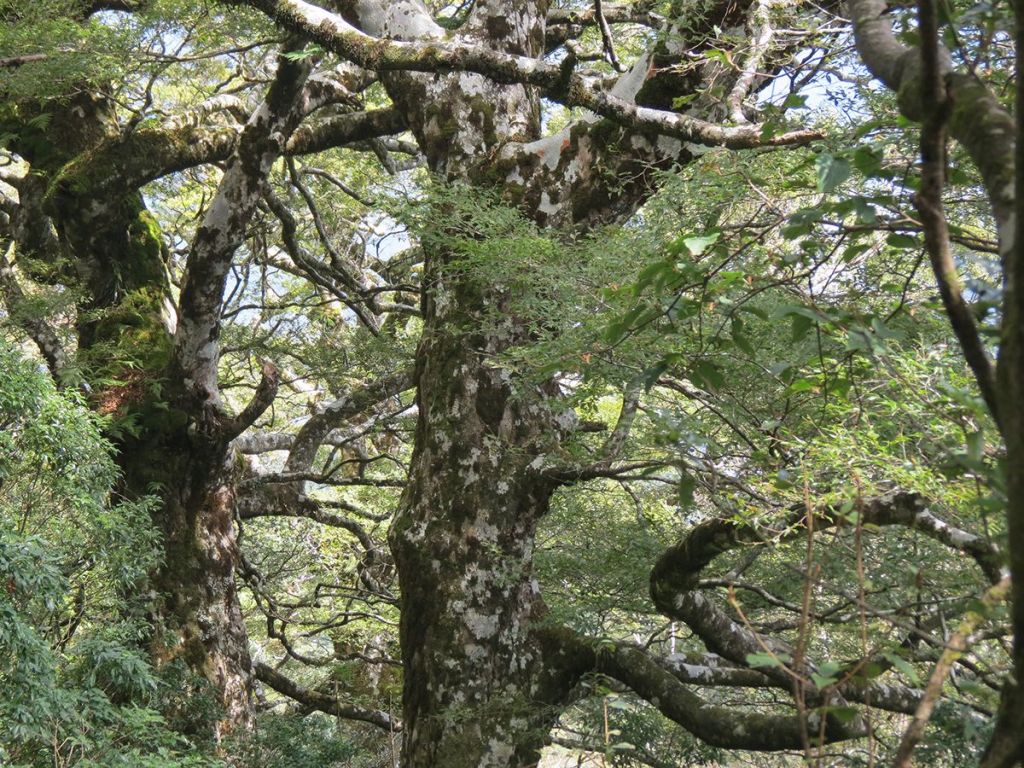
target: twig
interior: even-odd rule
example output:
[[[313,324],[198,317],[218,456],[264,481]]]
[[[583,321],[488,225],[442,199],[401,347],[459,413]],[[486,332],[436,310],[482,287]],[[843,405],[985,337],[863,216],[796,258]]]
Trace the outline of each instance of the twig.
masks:
[[[595,14],[601,34],[604,52],[608,62],[617,72],[624,72],[625,69],[618,59],[615,52],[610,28],[604,13],[602,5],[602,0],[595,0],[594,4],[595,10]]]

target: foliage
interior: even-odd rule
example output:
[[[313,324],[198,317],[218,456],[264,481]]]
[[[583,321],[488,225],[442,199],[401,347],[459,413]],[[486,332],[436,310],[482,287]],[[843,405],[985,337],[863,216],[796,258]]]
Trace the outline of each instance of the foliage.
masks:
[[[59,254],[9,252],[28,296],[7,303],[0,345],[0,764],[18,766],[374,766],[394,762],[396,734],[334,716],[257,684],[257,726],[215,745],[210,735],[223,715],[214,687],[182,659],[151,658],[152,576],[161,566],[169,511],[207,481],[233,505],[216,537],[234,568],[249,652],[314,696],[397,716],[402,698],[401,598],[388,526],[413,498],[415,458],[449,459],[424,441],[420,399],[410,384],[354,407],[382,379],[422,374],[434,343],[427,304],[454,308],[448,332],[479,356],[481,377],[507,383],[513,404],[550,416],[544,436],[507,462],[536,468],[552,498],[539,515],[524,582],[538,597],[537,627],[571,630],[597,647],[639,646],[654,658],[701,666],[710,654],[698,634],[656,612],[649,596],[651,567],[666,550],[707,520],[757,527],[765,538],[713,552],[698,587],[737,624],[800,649],[811,666],[795,687],[691,685],[708,705],[808,719],[807,704],[847,683],[916,691],[926,679],[947,634],[987,584],[969,558],[908,528],[863,525],[864,501],[898,488],[927,496],[929,511],[981,543],[1005,547],[1003,446],[952,337],[927,264],[912,199],[919,186],[917,128],[898,116],[896,98],[871,85],[840,44],[849,34],[839,18],[808,19],[773,6],[773,24],[791,39],[757,65],[758,88],[742,106],[773,137],[796,115],[823,136],[802,147],[734,151],[686,142],[681,167],[636,165],[617,178],[598,146],[588,161],[601,184],[606,197],[636,194],[631,217],[607,215],[589,232],[553,226],[500,181],[521,138],[502,137],[466,176],[423,171],[422,136],[404,133],[280,159],[259,183],[261,197],[239,227],[215,334],[224,413],[243,413],[269,359],[281,378],[274,402],[224,453],[171,493],[165,483],[133,488],[117,467],[140,457],[174,469],[216,454],[200,440],[222,420],[213,397],[190,416],[177,408],[191,397],[162,314],[188,287],[205,215],[234,159],[172,160],[137,191],[124,252],[77,255],[57,211],[37,211]],[[134,11],[87,14],[81,1],[0,2],[2,56],[38,56],[32,65],[0,67],[0,161],[0,202],[13,211],[37,183],[47,195],[75,140],[129,145],[140,131],[203,129],[187,136],[238,135],[274,75],[282,32],[257,12],[210,0],[155,0]],[[903,729],[902,715],[850,701],[833,708],[839,716],[869,715],[874,731],[838,756],[806,747],[803,756],[739,754],[703,744],[612,678],[589,672],[572,691],[551,737],[613,766],[880,764]],[[661,33],[627,20],[612,46],[628,65],[650,44],[668,62],[673,46],[686,46],[679,63],[649,70],[678,77],[680,92],[643,94],[686,114],[722,115],[729,83],[749,55],[748,19],[697,28],[713,2],[636,3],[630,11],[668,21]],[[918,755],[931,766],[971,766],[983,750],[1010,662],[1005,610],[998,609],[955,669]],[[981,181],[959,145],[952,146],[947,205],[957,264],[988,352],[996,352],[1003,278]],[[943,9],[951,56],[1005,96],[1010,86],[1006,7],[954,2]],[[355,111],[391,109],[395,85],[341,68],[319,43],[283,56],[330,79],[336,100],[304,116],[300,132],[347,120]],[[55,327],[70,351],[60,390],[13,343],[34,319]],[[614,74],[597,25],[575,24],[571,63],[594,81]],[[619,129],[568,108],[537,101],[545,131],[594,129],[596,146]],[[144,256],[160,288],[98,290],[89,282],[106,269],[138,267]],[[349,408],[295,473],[289,451],[310,422]],[[454,449],[473,457],[515,441],[501,422]],[[794,658],[767,648],[732,664],[746,672],[777,672]],[[76,103],[87,97],[101,108],[94,136],[77,136]],[[459,30],[475,6],[437,2],[443,28]],[[798,516],[829,507],[830,528],[806,534]],[[891,9],[901,37],[915,43],[915,23],[906,7]],[[460,727],[482,711],[466,703],[444,715]],[[588,14],[593,4],[572,0],[555,10]],[[559,157],[541,152],[532,161],[556,172]],[[137,412],[104,406],[124,403],[150,398]],[[4,211],[0,236],[21,234]],[[780,67],[798,53],[787,84]]]
[[[6,340],[0,344],[0,565],[0,734],[0,760],[10,766],[149,766],[153,768],[212,765],[181,735],[171,730],[155,707],[165,685],[144,652],[146,596],[137,591],[161,556],[151,521],[153,499],[122,500],[113,491],[119,478],[109,444],[102,436],[102,424],[73,392],[56,392],[51,381]]]

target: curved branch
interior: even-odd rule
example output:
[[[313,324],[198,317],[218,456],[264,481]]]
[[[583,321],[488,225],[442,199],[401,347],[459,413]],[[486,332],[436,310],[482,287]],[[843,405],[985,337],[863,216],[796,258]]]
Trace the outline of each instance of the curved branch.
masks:
[[[255,422],[273,402],[276,396],[279,384],[279,374],[277,369],[271,362],[267,361],[262,364],[261,379],[248,405],[236,416],[223,421],[221,426],[222,440],[229,442],[239,435]]]
[[[140,188],[148,183],[173,173],[206,164],[228,161],[237,148],[240,134],[235,128],[169,124],[164,126],[137,129],[126,136],[105,140],[64,167],[48,193],[48,199],[52,201],[58,198],[71,204],[82,198],[100,199]],[[400,133],[405,129],[405,120],[396,109],[381,109],[346,114],[296,128],[283,149],[285,155],[305,155],[370,139]],[[84,211],[89,206],[76,206]]]
[[[651,593],[657,607],[671,610],[675,597],[696,587],[702,570],[717,556],[743,545],[761,545],[772,542],[780,542],[804,535],[807,513],[799,509],[778,530],[724,519],[711,520],[697,526],[682,540],[662,554],[651,573]],[[859,509],[862,523],[878,526],[899,525],[917,530],[930,538],[971,556],[992,584],[1002,579],[1003,557],[997,548],[977,536],[951,526],[932,513],[925,498],[918,493],[897,491],[863,501]],[[845,524],[835,505],[814,512],[814,528],[821,530]]]
[[[654,706],[664,715],[704,742],[721,748],[760,751],[775,751],[804,748],[800,717],[737,711],[733,708],[711,705],[687,688],[674,673],[660,664],[640,648],[625,643],[613,644],[589,640],[565,628],[545,630],[540,641],[554,646],[554,656],[570,662],[574,673],[595,671],[618,680]],[[832,717],[826,717],[825,742],[840,741],[865,735],[860,723],[844,725]],[[821,713],[811,712],[810,719],[821,718]]]
[[[925,694],[922,698],[911,722],[905,731],[893,762],[893,768],[910,768],[912,753],[923,736],[927,724],[941,695],[943,685],[955,662],[967,649],[978,626],[985,621],[992,609],[1006,598],[1010,590],[1010,578],[1008,574],[1000,581],[989,588],[978,601],[984,609],[979,611],[973,610],[968,612],[967,616],[947,642],[943,651],[930,676]]]
[[[965,148],[980,171],[996,222],[1004,261],[1013,247],[1014,155],[1016,128],[1013,119],[983,83],[975,77],[952,71],[949,54],[940,48],[938,65],[939,75],[945,82],[951,105],[948,122],[950,132]],[[924,116],[921,98],[923,71],[918,49],[904,47],[895,37],[884,0],[849,0],[849,9],[853,22],[857,50],[870,72],[899,96],[899,107],[905,117],[919,122]]]
[[[701,571],[719,555],[743,545],[758,545],[789,540],[805,534],[806,512],[797,511],[779,530],[725,520],[712,520],[697,526],[682,540],[661,555],[651,572],[651,598],[664,615],[684,622],[699,636],[709,650],[743,666],[749,654],[760,653],[766,649],[775,654],[792,654],[788,645],[772,637],[762,637],[721,610],[707,594],[697,588]],[[925,499],[916,493],[895,492],[867,500],[860,505],[861,523],[878,526],[901,525],[916,530],[948,546],[971,556],[993,584],[1002,578],[1002,554],[979,537],[948,525],[929,510]],[[841,696],[853,700],[889,701],[883,708],[905,711],[917,702],[881,685],[872,691],[872,686],[851,680],[837,688]],[[814,529],[822,530],[843,524],[843,519],[833,507],[814,512]],[[773,668],[764,671],[780,686],[789,687],[790,681],[785,670]]]

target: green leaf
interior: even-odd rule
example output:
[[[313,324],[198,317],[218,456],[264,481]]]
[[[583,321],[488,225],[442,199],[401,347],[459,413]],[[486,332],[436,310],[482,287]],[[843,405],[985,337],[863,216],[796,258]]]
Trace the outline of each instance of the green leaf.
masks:
[[[688,508],[693,504],[696,487],[696,479],[688,472],[681,469],[677,492],[679,505],[684,508]]]
[[[649,391],[654,385],[665,371],[669,368],[669,363],[665,360],[661,360],[654,365],[645,369],[641,377],[641,381],[644,387],[645,391]]]
[[[891,663],[893,667],[899,671],[913,684],[918,683],[920,678],[917,672],[911,664],[904,658],[896,653],[888,652],[884,652],[881,656]]]
[[[699,256],[718,240],[721,232],[715,231],[705,235],[694,235],[682,238],[682,244],[689,253],[693,256]]]
[[[796,314],[792,314],[791,339],[794,342],[801,341],[815,324],[814,320],[802,314]]]
[[[876,148],[869,146],[860,146],[855,151],[853,155],[853,164],[859,172],[868,177],[879,175],[882,167],[882,155]]]
[[[984,439],[983,431],[979,430],[968,434],[966,438],[968,460],[975,463],[980,463],[983,455],[985,442]]]
[[[705,389],[713,391],[722,387],[725,382],[725,378],[718,366],[707,360],[702,360],[696,363],[690,375]]]
[[[786,390],[786,394],[793,394],[814,390],[818,383],[814,380],[805,378],[795,380]]]
[[[812,681],[818,689],[823,689],[836,684],[838,682],[838,678],[820,674],[812,671],[811,676]]]
[[[791,657],[783,653],[778,654],[762,653],[754,653],[746,655],[746,662],[750,667],[757,668],[761,668],[780,667],[791,661]]]
[[[831,706],[822,708],[825,713],[833,716],[843,724],[848,724],[854,721],[857,717],[859,713],[857,708],[849,706]]]
[[[919,244],[917,238],[910,235],[895,232],[889,234],[886,239],[886,243],[891,247],[901,249],[911,249],[918,248]]]
[[[820,153],[817,158],[816,163],[818,191],[825,193],[829,193],[833,191],[849,177],[851,169],[848,160],[837,158],[829,153]]]
[[[877,219],[877,214],[875,208],[862,197],[855,197],[854,199],[856,216],[858,223],[870,225],[874,224]]]
[[[756,354],[755,349],[747,337],[740,332],[734,330],[732,333],[732,340],[739,349],[753,358]]]

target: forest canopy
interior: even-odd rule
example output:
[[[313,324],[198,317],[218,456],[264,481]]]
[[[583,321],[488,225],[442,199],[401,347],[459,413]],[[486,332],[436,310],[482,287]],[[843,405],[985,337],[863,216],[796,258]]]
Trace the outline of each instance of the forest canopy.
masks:
[[[800,2],[796,0],[461,0],[0,0],[0,766],[519,768],[577,766],[1019,766],[1024,764],[1024,214],[1016,137],[1024,98],[1019,7],[967,0]]]

